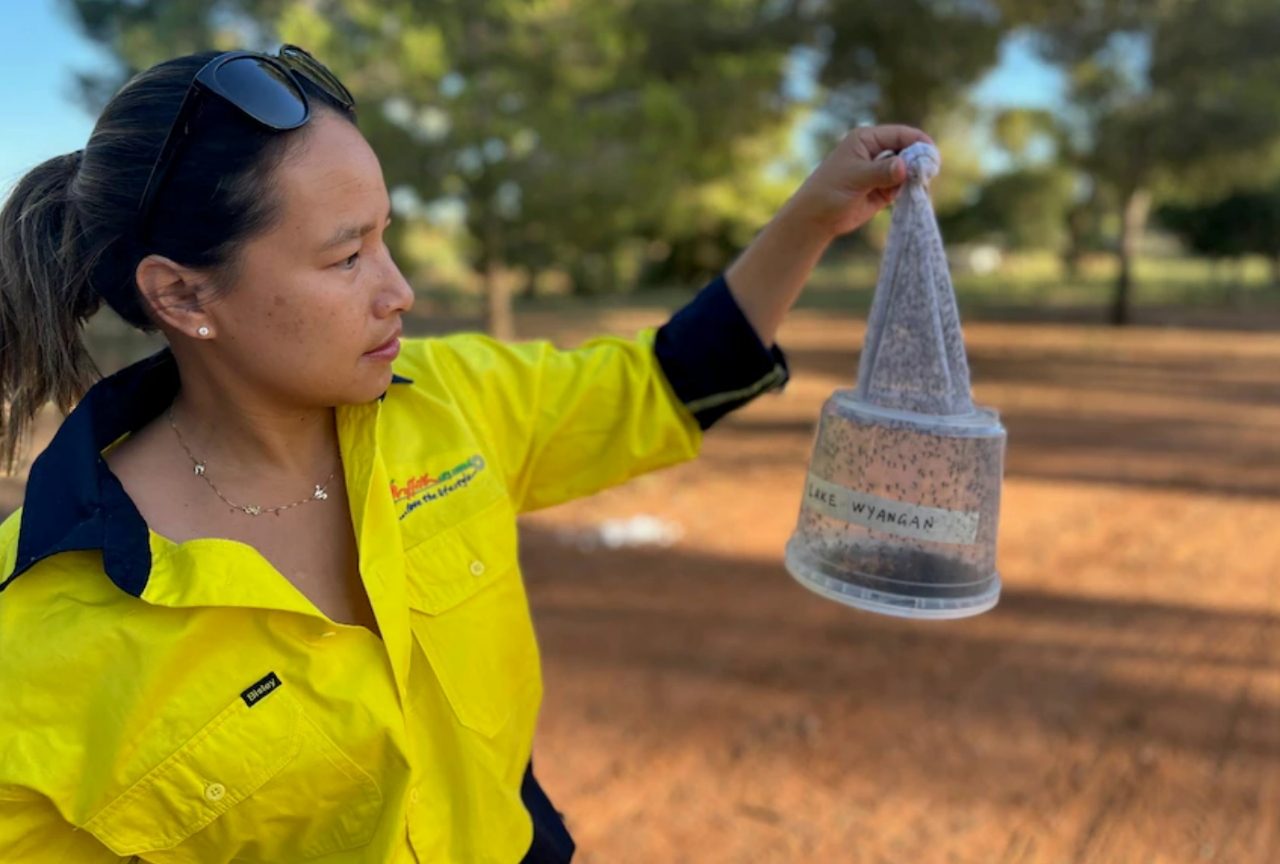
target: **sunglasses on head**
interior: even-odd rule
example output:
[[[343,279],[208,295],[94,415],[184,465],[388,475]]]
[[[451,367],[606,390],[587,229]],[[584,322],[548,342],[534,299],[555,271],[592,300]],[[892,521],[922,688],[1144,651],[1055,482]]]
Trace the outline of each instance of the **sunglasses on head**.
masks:
[[[330,96],[347,111],[354,111],[355,100],[338,78],[310,54],[297,46],[284,45],[275,56],[246,51],[227,52],[211,60],[195,76],[157,158],[143,193],[138,212],[138,235],[143,244],[148,242],[156,201],[204,102],[211,95],[221,98],[264,127],[277,131],[294,130],[305,124],[311,116],[311,104],[299,78],[304,78]]]

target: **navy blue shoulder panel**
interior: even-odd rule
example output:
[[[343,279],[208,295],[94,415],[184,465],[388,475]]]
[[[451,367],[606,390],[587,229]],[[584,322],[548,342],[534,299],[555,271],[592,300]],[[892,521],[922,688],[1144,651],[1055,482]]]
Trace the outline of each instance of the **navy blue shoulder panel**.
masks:
[[[47,449],[34,461],[28,478],[19,533],[16,566],[5,585],[43,559],[65,551],[102,550],[106,573],[121,589],[138,597],[146,586],[151,564],[147,525],[100,452],[125,434],[139,430],[170,405],[180,385],[175,360],[167,349],[96,383],[65,419]]]
[[[63,422],[47,449],[34,461],[27,481],[14,571],[0,585],[1,590],[41,560],[62,552],[101,550],[105,572],[118,587],[134,596],[142,595],[152,571],[148,525],[100,453],[127,433],[137,432],[170,406],[180,386],[177,364],[168,348],[96,383]],[[413,383],[409,379],[394,374],[393,384]]]

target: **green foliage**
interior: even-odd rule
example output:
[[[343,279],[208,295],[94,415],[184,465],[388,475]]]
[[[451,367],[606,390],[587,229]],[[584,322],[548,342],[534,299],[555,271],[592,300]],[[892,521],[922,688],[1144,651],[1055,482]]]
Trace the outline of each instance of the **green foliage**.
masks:
[[[1206,200],[1220,196],[1222,183],[1251,182],[1237,168],[1242,162],[1256,168],[1261,157],[1273,153],[1280,134],[1280,55],[1273,49],[1280,36],[1280,5],[1271,0],[1020,0],[1005,0],[1004,6],[1035,26],[1044,55],[1069,71],[1071,109],[1067,118],[1085,166],[1102,182],[1122,191],[1163,182]],[[1199,188],[1187,190],[1190,175]]]
[[[895,0],[891,2],[852,2],[819,3],[820,42],[828,59],[821,72],[821,81],[831,95],[826,109],[845,122],[870,119],[924,126],[962,101],[966,88],[997,62],[997,47],[1009,24],[989,4],[951,0]]]
[[[362,129],[378,153],[402,214],[404,244],[429,236],[434,273],[469,266],[478,281],[498,271],[526,273],[529,283],[569,279],[580,294],[613,291],[624,285],[694,285],[727,265],[799,183],[807,167],[787,157],[801,125],[829,143],[854,122],[904,122],[927,127],[943,149],[945,168],[930,190],[950,241],[992,238],[1013,249],[1046,248],[1060,251],[1071,268],[1086,250],[1107,246],[1132,254],[1149,195],[1188,214],[1240,192],[1230,217],[1267,225],[1256,190],[1269,190],[1280,178],[1280,3],[1270,0],[733,0],[63,0],[91,39],[108,49],[119,65],[106,75],[81,78],[83,102],[98,108],[128,75],[170,56],[198,50],[297,42],[315,52],[347,82],[360,101]],[[1068,72],[1070,104],[1064,112],[1015,109],[995,117],[991,132],[1013,169],[1000,177],[983,177],[970,86],[997,62],[1000,41],[1017,27],[1032,32],[1044,56]],[[815,87],[788,88],[787,72],[803,59],[811,66]],[[862,232],[854,244],[874,251],[887,223],[882,218]]]
[[[949,214],[940,221],[949,241],[964,242],[979,240],[993,241],[1008,249],[1063,249],[1067,239],[1067,216],[1075,202],[1075,185],[1072,173],[1056,166],[1021,169],[996,176],[983,185],[975,202]]]
[[[1014,164],[1021,167],[1033,161],[1033,152],[1037,144],[1045,144],[1051,157],[1060,155],[1059,151],[1065,149],[1062,140],[1063,132],[1059,119],[1044,109],[1017,108],[1003,111],[995,118],[992,130],[996,142],[1011,158]]]
[[[72,0],[86,33],[120,59],[119,74],[86,83],[86,96],[99,102],[128,74],[170,55],[210,47],[263,47],[277,41],[296,41],[318,54],[348,85],[360,101],[361,127],[381,158],[389,186],[411,190],[423,213],[446,201],[463,216],[478,273],[494,266],[569,270],[590,290],[613,289],[619,263],[637,248],[636,240],[702,246],[713,240],[724,249],[695,268],[672,264],[670,278],[692,278],[723,265],[780,204],[794,176],[764,170],[784,152],[795,109],[780,95],[786,55],[799,38],[799,21],[765,0],[599,2],[595,0],[241,0],[214,4],[160,0]]]
[[[1269,0],[1002,0],[1003,9],[1036,29],[1043,54],[1069,71],[1071,107],[1068,117],[1067,151],[1098,192],[1110,195],[1120,213],[1118,243],[1121,262],[1113,313],[1117,323],[1128,319],[1132,280],[1132,263],[1153,193],[1190,202],[1221,197],[1225,186],[1259,185],[1280,140],[1280,91],[1273,85],[1280,73],[1280,57],[1273,49],[1280,36],[1280,6]]]
[[[1280,257],[1280,187],[1269,190],[1234,194],[1210,204],[1196,207],[1180,206],[1166,206],[1156,213],[1158,220],[1181,239],[1190,251],[1213,258],[1232,258],[1255,254],[1274,259]]]

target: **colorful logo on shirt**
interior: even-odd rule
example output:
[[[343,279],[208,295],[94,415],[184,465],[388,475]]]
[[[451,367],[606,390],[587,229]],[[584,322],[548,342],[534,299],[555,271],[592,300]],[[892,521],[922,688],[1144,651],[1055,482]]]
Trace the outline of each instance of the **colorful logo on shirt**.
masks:
[[[404,519],[411,512],[426,503],[438,500],[468,486],[486,467],[486,461],[477,453],[464,462],[437,475],[427,473],[409,478],[402,486],[393,479],[390,484],[393,500],[398,504],[406,501],[410,502],[400,519]]]

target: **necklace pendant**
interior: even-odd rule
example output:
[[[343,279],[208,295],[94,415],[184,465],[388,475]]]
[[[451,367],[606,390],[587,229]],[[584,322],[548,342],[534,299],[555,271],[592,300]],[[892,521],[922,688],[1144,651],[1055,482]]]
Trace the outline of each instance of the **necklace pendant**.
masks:
[[[260,506],[245,506],[241,508],[247,515],[254,516],[260,515],[262,511]]]
[[[313,494],[313,500],[327,500],[328,495],[323,486],[317,485]]]
[[[197,462],[194,466],[194,474],[198,476],[204,476],[205,472],[205,464],[201,462]]]

